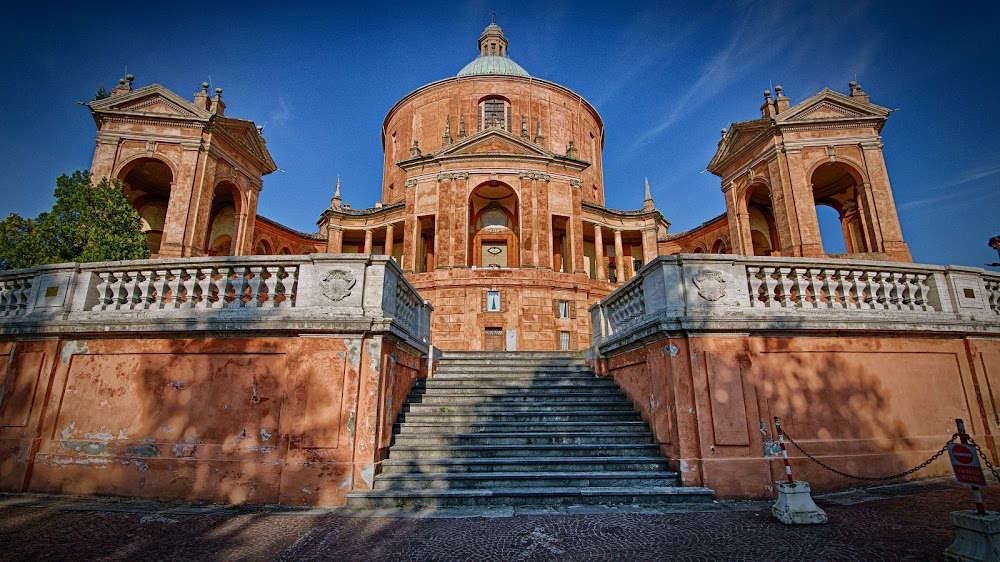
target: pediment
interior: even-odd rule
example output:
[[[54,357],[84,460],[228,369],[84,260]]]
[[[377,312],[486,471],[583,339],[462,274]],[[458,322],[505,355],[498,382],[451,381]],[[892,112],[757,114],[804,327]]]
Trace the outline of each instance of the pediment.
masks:
[[[843,94],[828,89],[824,90],[791,108],[777,117],[776,122],[783,124],[791,122],[812,121],[838,119],[860,119],[885,118],[889,112],[887,108],[864,102]]]
[[[467,155],[495,155],[499,154],[550,157],[554,156],[554,154],[527,140],[513,135],[500,129],[488,129],[445,147],[432,155],[437,157]]]
[[[212,114],[198,108],[192,103],[157,84],[154,84],[125,94],[103,99],[91,103],[90,108],[97,113],[113,113],[148,116],[156,116],[195,119],[206,119]]]
[[[228,137],[240,147],[266,163],[272,170],[276,168],[267,149],[262,136],[252,121],[234,118],[218,116],[216,122]]]

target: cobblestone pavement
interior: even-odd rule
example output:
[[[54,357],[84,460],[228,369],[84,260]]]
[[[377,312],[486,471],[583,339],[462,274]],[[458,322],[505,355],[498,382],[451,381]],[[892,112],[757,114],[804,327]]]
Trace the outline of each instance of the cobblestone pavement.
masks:
[[[361,513],[342,510],[298,510],[272,507],[238,508],[118,499],[27,495],[0,495],[0,560],[505,560],[866,560],[938,560],[954,536],[948,512],[972,507],[969,490],[938,481],[929,483],[879,487],[816,497],[818,503],[828,512],[829,524],[816,526],[784,526],[770,516],[770,502],[717,502],[706,506],[656,510],[568,509],[544,513],[521,511],[411,513],[387,512]],[[987,507],[1000,507],[1000,490],[987,489]]]

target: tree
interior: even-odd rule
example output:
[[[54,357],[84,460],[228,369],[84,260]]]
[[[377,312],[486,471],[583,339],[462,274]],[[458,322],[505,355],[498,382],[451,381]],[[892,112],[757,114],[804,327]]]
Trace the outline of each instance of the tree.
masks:
[[[70,175],[63,175],[56,179],[55,203],[49,212],[43,213],[34,219],[25,219],[13,213],[0,223],[0,269],[22,268],[51,263],[109,261],[149,258],[150,254],[141,226],[141,218],[125,196],[120,181],[109,182],[106,177],[93,186],[87,171],[77,171]]]

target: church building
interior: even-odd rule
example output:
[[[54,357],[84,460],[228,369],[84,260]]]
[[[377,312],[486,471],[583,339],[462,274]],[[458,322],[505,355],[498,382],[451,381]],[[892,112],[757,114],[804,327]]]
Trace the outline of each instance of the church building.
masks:
[[[764,95],[760,118],[736,123],[723,132],[718,151],[706,169],[719,176],[727,212],[687,232],[669,232],[670,222],[655,206],[647,182],[642,208],[623,210],[606,207],[602,162],[605,128],[597,109],[570,88],[531,75],[510,57],[507,37],[494,21],[479,36],[476,57],[456,74],[413,90],[390,109],[382,124],[383,176],[380,201],[372,208],[354,209],[342,199],[339,182],[329,208],[319,211],[318,232],[302,233],[256,214],[265,176],[277,168],[255,123],[226,115],[220,88],[211,95],[205,83],[190,101],[157,84],[133,89],[133,76],[122,79],[109,97],[89,104],[98,129],[91,176],[119,179],[141,217],[153,257],[177,257],[347,253],[391,255],[416,290],[432,304],[432,344],[443,350],[583,350],[592,343],[588,310],[657,256],[687,253],[848,258],[908,262],[911,256],[902,236],[882,153],[881,132],[890,110],[872,103],[860,86],[852,81],[848,95],[826,89],[794,105],[779,86]],[[822,245],[815,206],[831,206],[839,214],[848,256],[827,254]]]

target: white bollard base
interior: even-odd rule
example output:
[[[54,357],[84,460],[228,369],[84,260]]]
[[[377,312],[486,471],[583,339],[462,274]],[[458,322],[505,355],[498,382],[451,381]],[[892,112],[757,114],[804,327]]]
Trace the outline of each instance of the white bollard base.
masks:
[[[1000,512],[988,512],[984,515],[979,515],[973,510],[951,512],[951,521],[956,530],[955,540],[944,552],[945,559],[950,561],[973,562],[1000,561]]]
[[[779,496],[777,501],[772,508],[772,513],[778,520],[787,525],[798,524],[826,524],[828,520],[826,513],[815,504],[810,495],[810,486],[806,481],[785,482],[775,482]]]

